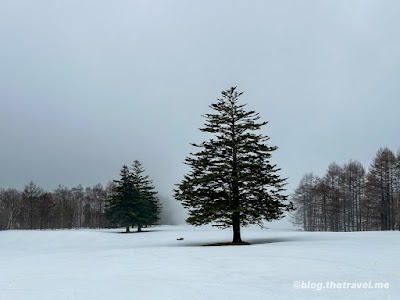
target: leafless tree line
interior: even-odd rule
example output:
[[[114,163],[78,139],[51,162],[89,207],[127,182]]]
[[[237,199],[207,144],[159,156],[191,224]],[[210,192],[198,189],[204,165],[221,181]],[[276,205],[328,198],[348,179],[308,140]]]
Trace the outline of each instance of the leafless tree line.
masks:
[[[85,188],[81,185],[71,188],[60,186],[52,192],[48,192],[31,181],[22,190],[12,189],[0,189],[0,229],[44,229],[101,228],[111,226],[105,218],[104,211],[107,199],[112,188],[112,182],[106,186],[99,184],[92,187]]]
[[[396,154],[388,148],[380,148],[367,171],[361,163],[356,161],[351,161],[341,166],[335,163],[331,163],[323,177],[319,177],[311,173],[304,175],[291,197],[297,208],[293,218],[293,223],[308,231],[355,231],[378,230],[400,230],[400,149]]]

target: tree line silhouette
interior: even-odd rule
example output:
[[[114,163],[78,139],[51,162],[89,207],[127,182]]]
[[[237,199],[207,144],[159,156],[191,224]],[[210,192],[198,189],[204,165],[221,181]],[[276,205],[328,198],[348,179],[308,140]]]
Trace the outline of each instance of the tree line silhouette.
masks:
[[[400,149],[395,154],[390,148],[380,148],[377,153],[367,171],[361,163],[353,160],[341,166],[336,163],[331,163],[324,176],[319,177],[312,173],[304,175],[291,197],[297,209],[292,220],[294,224],[299,226],[308,231],[355,231],[378,230],[400,230]]]
[[[9,188],[7,189],[0,189],[0,229],[60,229],[83,228],[100,228],[113,226],[105,217],[104,212],[107,200],[113,188],[113,183],[111,182],[105,186],[101,184],[97,184],[91,187],[84,187],[80,185],[70,188],[61,185],[52,192],[46,191],[32,181],[21,190]]]

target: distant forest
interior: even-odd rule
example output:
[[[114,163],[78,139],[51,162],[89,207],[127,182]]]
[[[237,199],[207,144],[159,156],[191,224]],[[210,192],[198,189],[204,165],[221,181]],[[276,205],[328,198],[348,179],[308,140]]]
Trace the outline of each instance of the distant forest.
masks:
[[[332,162],[328,167],[326,173],[321,177],[311,173],[305,174],[290,198],[296,208],[292,218],[292,222],[306,231],[356,231],[379,230],[400,230],[400,149],[396,153],[387,148],[380,148],[367,171],[360,162],[352,160],[342,166]],[[105,208],[115,185],[112,181],[106,185],[98,184],[91,187],[85,187],[81,185],[71,188],[61,186],[50,192],[45,190],[32,181],[21,190],[9,188],[0,190],[0,230],[9,229],[61,229],[84,228],[100,228],[115,227],[105,217]]]
[[[112,190],[114,183],[112,182],[105,186],[98,184],[92,187],[85,188],[81,185],[71,188],[60,186],[52,192],[46,191],[35,183],[31,182],[21,190],[13,189],[0,189],[0,229],[61,229],[84,228],[95,228],[114,227],[105,217],[104,213],[107,200]]]
[[[380,148],[367,171],[359,161],[351,161],[341,166],[335,163],[330,164],[324,176],[319,177],[311,173],[304,175],[291,197],[297,209],[294,214],[293,223],[307,231],[356,231],[379,230],[400,230],[400,150],[395,153],[387,148]]]

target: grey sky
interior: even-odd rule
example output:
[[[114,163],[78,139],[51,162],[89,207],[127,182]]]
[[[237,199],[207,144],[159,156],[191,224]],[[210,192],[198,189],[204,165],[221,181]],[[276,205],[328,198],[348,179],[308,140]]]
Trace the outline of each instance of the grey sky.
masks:
[[[271,137],[271,143],[280,147],[272,159],[282,168],[281,174],[289,178],[289,192],[295,187],[303,174],[310,171],[322,174],[330,162],[345,163],[351,158],[360,160],[366,167],[380,146],[388,146],[395,150],[400,146],[400,122],[398,116],[400,109],[400,33],[400,1],[171,1],[87,1],[35,1],[1,0],[0,5],[0,129],[1,136],[0,187],[21,187],[31,179],[47,189],[53,189],[59,184],[70,186],[103,183],[118,176],[120,167],[139,158],[163,195],[171,195],[173,184],[178,183],[187,169],[182,162],[192,149],[189,143],[201,140],[202,136],[197,129],[204,123],[201,115],[209,111],[208,107],[220,94],[221,90],[237,85],[244,94],[241,99],[270,122],[265,132]]]

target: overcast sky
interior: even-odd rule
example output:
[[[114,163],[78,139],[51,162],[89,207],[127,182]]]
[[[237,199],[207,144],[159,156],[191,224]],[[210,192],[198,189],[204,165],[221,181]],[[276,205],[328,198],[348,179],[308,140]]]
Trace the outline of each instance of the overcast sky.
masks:
[[[353,158],[368,166],[379,147],[387,146],[395,150],[400,147],[400,32],[400,1],[282,1],[215,1],[148,1],[117,1],[89,0],[81,1],[1,0],[0,5],[0,186],[22,188],[30,179],[50,191],[61,184],[71,187],[80,184],[87,186],[117,178],[122,165],[137,159],[143,163],[161,194],[171,196],[173,185],[181,180],[187,168],[182,162],[192,149],[189,143],[201,140],[202,114],[210,112],[208,106],[218,98],[222,90],[235,86],[244,93],[241,100],[270,122],[263,132],[271,137],[271,144],[279,146],[272,159],[282,169],[281,174],[288,178],[290,193],[304,173],[312,171],[322,176],[330,162],[344,163]]]

